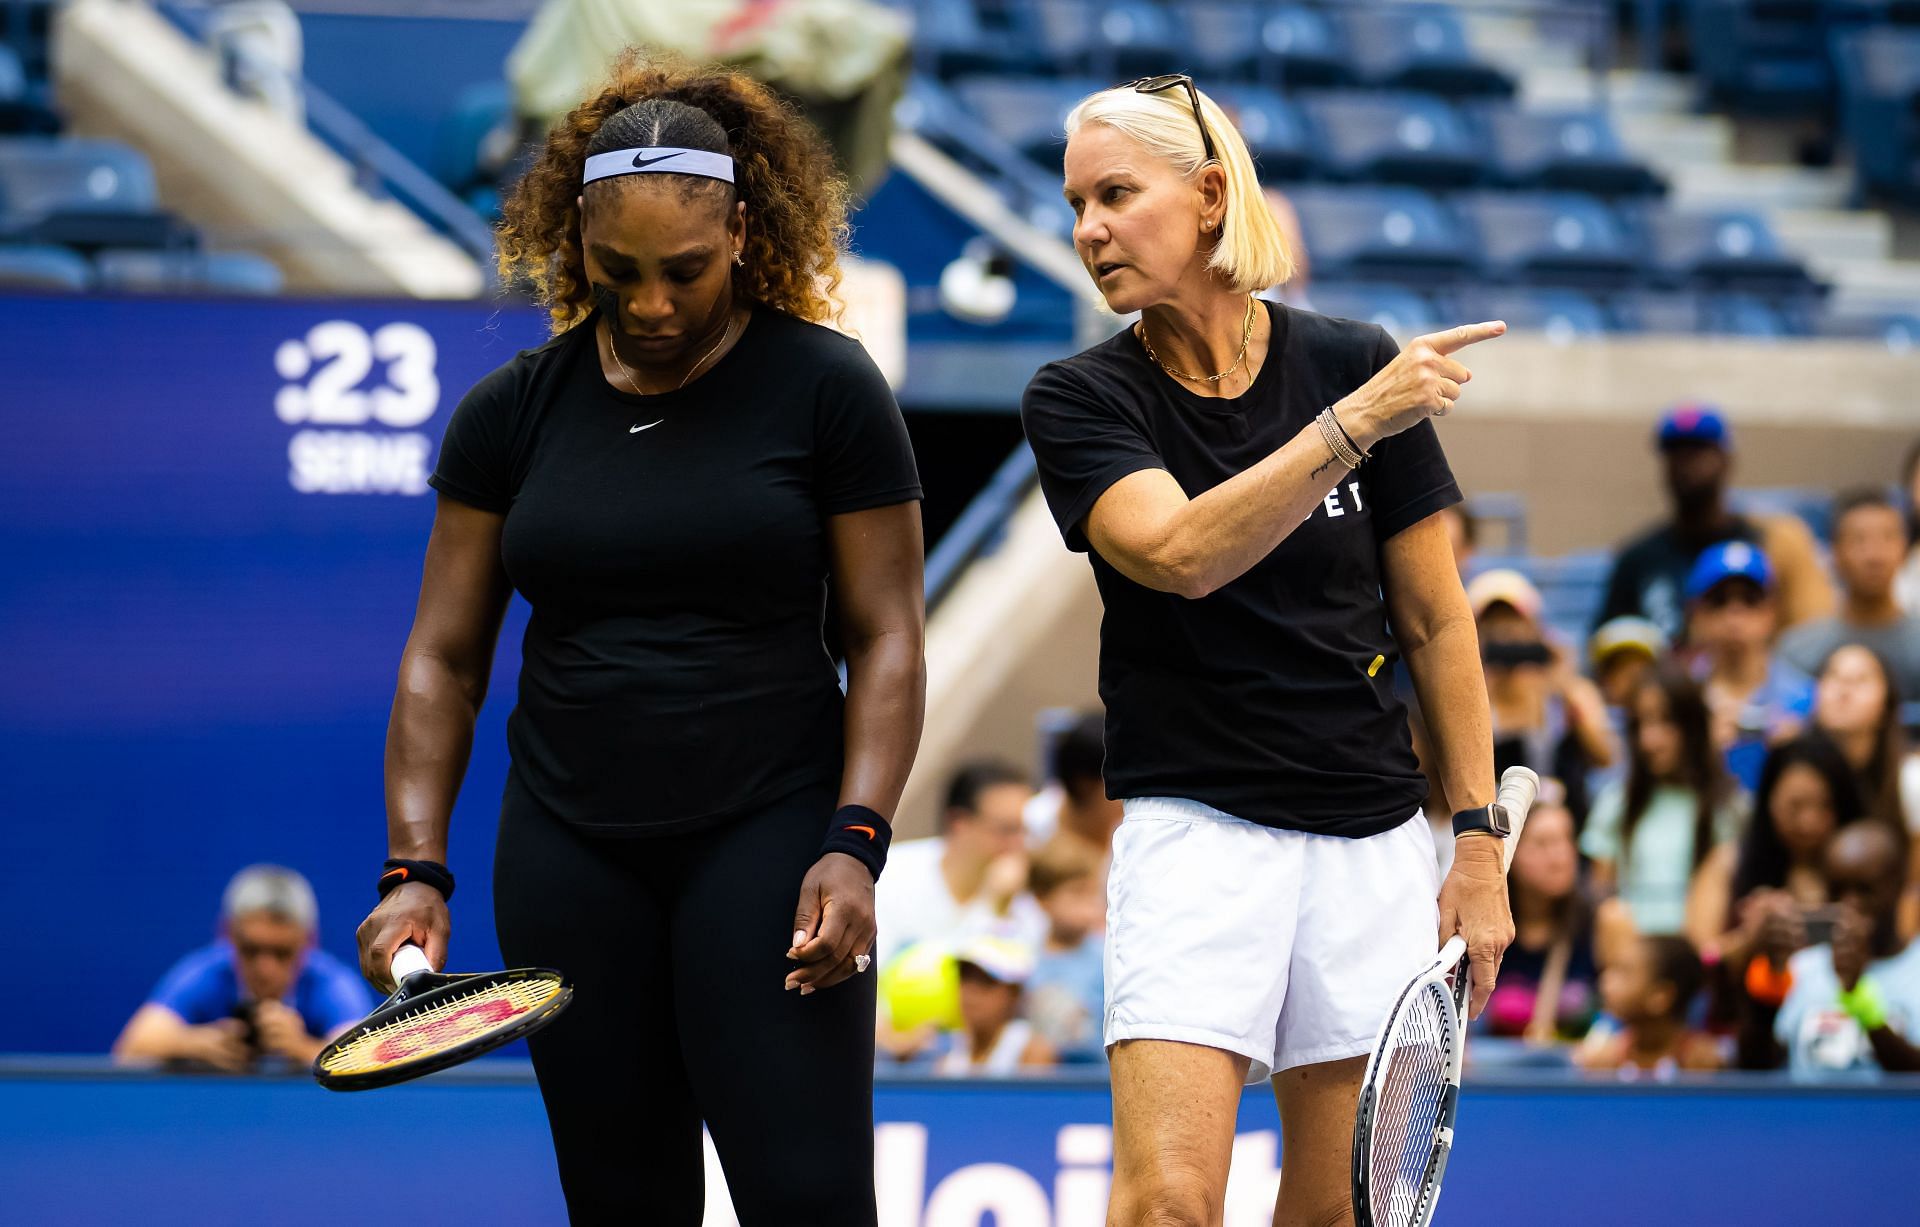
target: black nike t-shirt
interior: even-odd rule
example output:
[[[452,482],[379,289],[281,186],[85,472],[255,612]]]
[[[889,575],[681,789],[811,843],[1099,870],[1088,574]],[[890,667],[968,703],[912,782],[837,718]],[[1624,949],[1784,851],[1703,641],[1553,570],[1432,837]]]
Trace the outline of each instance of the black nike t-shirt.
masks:
[[[1022,412],[1047,502],[1070,548],[1088,553],[1104,603],[1099,680],[1107,712],[1106,780],[1109,797],[1187,797],[1262,825],[1358,838],[1393,828],[1416,812],[1427,790],[1411,746],[1405,709],[1391,688],[1396,651],[1388,630],[1382,590],[1381,543],[1461,498],[1430,422],[1382,442],[1272,552],[1243,575],[1202,599],[1189,599],[1134,583],[1088,546],[1084,519],[1102,493],[1124,476],[1145,469],[1167,469],[1191,498],[1250,468],[1308,427],[1320,411],[1363,384],[1398,352],[1381,328],[1267,303],[1273,329],[1267,357],[1249,390],[1232,400],[1197,396],[1168,377],[1148,358],[1131,328],[1071,358],[1044,366],[1027,387]]]
[[[920,499],[921,490],[905,425],[886,381],[858,342],[772,309],[758,306],[733,350],[682,391],[643,396],[617,392],[600,373],[594,315],[542,347],[523,352],[476,384],[452,415],[431,484],[446,496],[505,516],[501,557],[513,586],[530,602],[517,704],[507,727],[514,768],[535,798],[575,825],[632,834],[680,832],[735,815],[808,783],[837,778],[842,768],[842,692],[823,636],[829,562],[826,517]]]

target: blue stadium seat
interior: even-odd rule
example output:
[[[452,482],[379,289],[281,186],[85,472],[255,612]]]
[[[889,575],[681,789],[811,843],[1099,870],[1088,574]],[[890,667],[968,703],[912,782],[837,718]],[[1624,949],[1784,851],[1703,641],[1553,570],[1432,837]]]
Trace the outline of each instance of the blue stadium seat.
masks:
[[[1043,62],[1023,8],[994,14],[1003,19],[997,23],[989,21],[972,0],[915,0],[913,42],[916,59],[923,67],[942,77],[981,72],[1031,71],[1040,67]]]
[[[1256,75],[1265,83],[1290,89],[1345,85],[1355,81],[1355,72],[1337,30],[1322,11],[1295,4],[1259,4],[1240,2],[1206,2],[1189,5],[1183,10],[1195,62],[1202,74],[1235,78]]]
[[[1057,71],[1089,73],[1110,83],[1118,80],[1181,70],[1187,50],[1181,27],[1170,11],[1146,0],[1034,0],[1041,49]]]
[[[1324,315],[1373,323],[1385,329],[1402,341],[1439,327],[1439,318],[1433,304],[1427,297],[1408,287],[1358,282],[1328,282],[1315,280],[1306,291],[1311,309]]]
[[[1811,330],[1804,319],[1804,311],[1791,300],[1773,300],[1748,294],[1714,294],[1703,298],[1702,331],[1715,334],[1773,339],[1804,335]]]
[[[1230,115],[1258,162],[1259,174],[1264,181],[1296,179],[1306,176],[1314,165],[1315,153],[1311,133],[1300,111],[1276,90],[1260,86],[1226,85],[1207,92]]]
[[[1712,330],[1706,326],[1705,296],[1691,291],[1679,290],[1631,289],[1610,296],[1609,305],[1617,327],[1626,332],[1691,334]]]
[[[1828,312],[1817,318],[1814,331],[1817,335],[1834,338],[1880,341],[1892,352],[1908,353],[1920,346],[1920,312],[1877,312],[1862,314]]]
[[[1453,95],[1512,96],[1515,85],[1505,73],[1476,59],[1459,18],[1450,5],[1423,3],[1337,5],[1347,42],[1363,79],[1370,84]]]
[[[1469,186],[1481,181],[1486,156],[1473,130],[1453,107],[1442,99],[1428,95],[1350,91],[1302,94],[1302,103],[1318,135],[1323,161],[1332,177],[1352,181],[1397,182],[1439,186]]]
[[[1598,109],[1527,113],[1505,103],[1491,103],[1469,113],[1486,133],[1487,143],[1502,181],[1522,189],[1573,190],[1609,196],[1663,193],[1664,183],[1625,150],[1606,113]]]
[[[1596,299],[1573,290],[1487,287],[1473,286],[1460,288],[1443,297],[1448,318],[1464,322],[1504,319],[1512,330],[1542,332],[1552,341],[1563,343],[1579,338],[1599,336],[1612,331],[1610,318]]]
[[[1824,107],[1831,93],[1832,75],[1825,44],[1829,4],[1809,0],[1689,0],[1688,9],[1690,43],[1695,69],[1714,99],[1751,111],[1785,113],[1809,107]]]
[[[69,213],[87,211],[107,213],[145,212],[156,208],[157,196],[153,171],[143,154],[118,143],[100,140],[9,138],[0,140],[0,197],[7,211],[0,218],[0,231],[27,225],[57,212]]]
[[[1027,77],[972,77],[955,82],[952,92],[991,131],[1035,161],[1056,170],[1060,167],[1065,147],[1064,117],[1080,100],[1104,86],[1095,79],[1062,80]]]
[[[449,112],[440,119],[435,132],[432,170],[437,180],[457,193],[483,183],[487,177],[481,168],[484,143],[492,132],[512,116],[508,84],[503,80],[471,85],[456,95]]]
[[[13,288],[83,291],[91,287],[93,280],[92,269],[84,258],[66,248],[45,246],[0,246],[0,287]]]
[[[1289,186],[1284,189],[1298,216],[1316,275],[1328,279],[1381,279],[1424,285],[1457,278],[1477,263],[1477,248],[1455,218],[1427,193],[1411,188]]]
[[[1760,289],[1776,292],[1808,291],[1814,286],[1802,265],[1782,249],[1761,215],[1739,209],[1681,213],[1658,206],[1624,211],[1634,229],[1642,235],[1654,268],[1669,285],[1684,286],[1690,283],[1718,289]]]
[[[1865,186],[1910,200],[1920,199],[1920,30],[1879,28],[1837,36],[1832,42],[1840,89],[1840,124],[1853,151],[1857,172]]]
[[[285,280],[279,268],[268,259],[251,253],[158,251],[135,249],[102,250],[94,260],[101,289],[135,293],[201,293],[270,296],[280,293]]]
[[[1641,266],[1639,250],[1612,211],[1596,198],[1570,193],[1518,193],[1476,192],[1454,197],[1454,206],[1479,235],[1488,273],[1504,279],[1598,286],[1625,284]]]

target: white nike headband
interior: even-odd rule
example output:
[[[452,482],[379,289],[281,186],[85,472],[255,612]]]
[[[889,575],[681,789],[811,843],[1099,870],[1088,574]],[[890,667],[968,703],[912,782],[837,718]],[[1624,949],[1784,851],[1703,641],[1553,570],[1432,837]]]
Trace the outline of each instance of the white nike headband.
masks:
[[[586,159],[583,184],[621,175],[647,173],[677,173],[717,179],[730,183],[736,182],[734,160],[728,155],[709,151],[672,147],[653,147],[613,151],[592,156]]]

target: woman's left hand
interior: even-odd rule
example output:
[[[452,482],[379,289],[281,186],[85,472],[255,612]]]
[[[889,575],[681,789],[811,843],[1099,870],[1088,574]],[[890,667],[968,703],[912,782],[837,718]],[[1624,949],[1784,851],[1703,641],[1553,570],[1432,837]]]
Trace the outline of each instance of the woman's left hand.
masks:
[[[1478,1019],[1492,993],[1503,954],[1515,932],[1508,901],[1502,839],[1487,835],[1472,835],[1457,840],[1455,859],[1438,896],[1441,944],[1457,933],[1465,939],[1471,964],[1472,989],[1469,1016]]]
[[[829,852],[814,864],[804,879],[794,920],[793,944],[786,957],[800,964],[786,977],[785,988],[798,989],[803,996],[838,983],[859,972],[856,957],[872,955],[877,929],[874,908],[874,880],[865,865],[843,853]]]

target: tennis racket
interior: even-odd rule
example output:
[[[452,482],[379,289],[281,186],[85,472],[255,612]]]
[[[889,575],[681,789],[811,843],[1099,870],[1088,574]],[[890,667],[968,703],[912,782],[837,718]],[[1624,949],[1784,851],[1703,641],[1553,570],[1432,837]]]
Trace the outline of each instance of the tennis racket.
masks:
[[[1357,1227],[1426,1227],[1432,1220],[1453,1141],[1462,1071],[1470,986],[1470,965],[1465,940],[1456,934],[1401,993],[1384,1022],[1367,1064],[1357,1110],[1352,1153],[1352,1193]],[[1509,867],[1540,781],[1527,767],[1513,767],[1504,772],[1496,800],[1511,824],[1504,851],[1504,866]]]
[[[475,974],[436,974],[419,946],[409,943],[396,949],[390,967],[397,989],[373,1012],[322,1050],[313,1063],[313,1075],[323,1088],[340,1091],[366,1090],[406,1081],[462,1063],[545,1027],[571,1002],[573,992],[557,970],[530,968]]]

